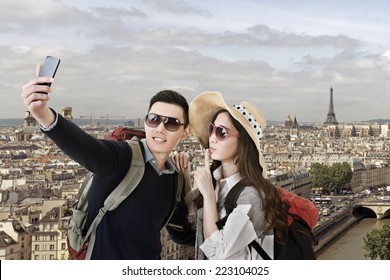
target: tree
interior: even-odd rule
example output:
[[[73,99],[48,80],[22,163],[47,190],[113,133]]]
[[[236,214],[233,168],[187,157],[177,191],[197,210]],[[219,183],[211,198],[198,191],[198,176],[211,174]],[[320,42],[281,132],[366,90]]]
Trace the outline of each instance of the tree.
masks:
[[[313,163],[310,168],[311,180],[313,186],[318,187],[322,187],[325,193],[335,192],[340,193],[341,188],[345,185],[351,182],[353,174],[350,165],[346,162],[341,163],[334,163],[331,167],[318,163]]]
[[[339,194],[342,187],[348,183],[350,183],[352,179],[353,174],[350,165],[346,162],[342,162],[344,163],[337,163],[333,164],[330,168],[330,173],[332,177],[331,177],[329,189],[331,192],[335,192]]]
[[[329,183],[329,177],[327,176],[328,172],[328,167],[325,165],[318,163],[314,163],[311,165],[310,172],[312,185],[315,187],[321,187],[324,189],[326,189],[328,187]]]
[[[374,229],[364,237],[364,243],[363,247],[367,252],[364,257],[368,257],[372,260],[378,259],[385,260],[390,260],[390,224],[386,224],[380,229]]]

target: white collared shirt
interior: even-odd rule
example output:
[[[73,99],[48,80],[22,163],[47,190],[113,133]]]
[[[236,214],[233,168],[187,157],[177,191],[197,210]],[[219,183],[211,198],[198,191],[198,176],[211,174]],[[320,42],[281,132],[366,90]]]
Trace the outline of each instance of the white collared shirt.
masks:
[[[246,187],[240,195],[237,201],[237,206],[229,216],[223,229],[216,231],[200,245],[200,248],[207,257],[209,259],[262,259],[253,248],[251,251],[247,245],[255,239],[258,241],[266,252],[273,258],[273,241],[274,239],[272,234],[265,235],[264,231],[268,224],[265,220],[264,212],[261,206],[261,201],[255,188],[251,187]],[[241,180],[241,176],[237,173],[227,178],[222,179],[222,171],[220,167],[214,171],[213,175],[217,182],[215,191],[216,195],[218,214],[220,219],[227,215],[223,205],[224,199],[231,188]],[[198,222],[203,222],[202,216]]]
[[[166,174],[172,174],[176,172],[177,172],[176,168],[170,157],[167,159],[166,164],[166,169],[161,171],[157,168],[156,161],[152,153],[147,145],[145,137],[144,139],[141,139],[140,141],[143,145],[145,153],[144,152],[145,160],[145,164],[146,162],[150,162],[150,163],[155,170],[160,176]]]

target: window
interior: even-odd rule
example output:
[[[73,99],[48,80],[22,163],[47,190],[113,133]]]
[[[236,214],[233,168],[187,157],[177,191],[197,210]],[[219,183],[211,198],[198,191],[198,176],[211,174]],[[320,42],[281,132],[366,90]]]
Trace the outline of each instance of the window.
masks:
[[[39,251],[39,245],[35,245],[35,251]]]
[[[55,250],[54,245],[50,245],[50,251],[54,251]]]
[[[34,258],[34,260],[39,260],[39,255],[35,255]]]
[[[36,235],[35,238],[36,241],[39,241],[40,239],[39,235]]]
[[[50,256],[49,254],[49,259],[52,260],[56,259],[53,257],[55,256],[51,254]]]
[[[53,235],[50,235],[50,241],[54,241],[55,239],[55,235],[51,234]]]
[[[61,244],[61,250],[65,250],[66,248],[66,244],[67,243],[63,242]]]

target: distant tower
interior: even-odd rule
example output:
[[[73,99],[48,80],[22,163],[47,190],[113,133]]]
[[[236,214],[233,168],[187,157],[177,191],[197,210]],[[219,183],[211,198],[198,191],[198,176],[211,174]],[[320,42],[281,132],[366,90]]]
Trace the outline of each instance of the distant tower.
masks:
[[[293,126],[293,122],[290,116],[290,113],[285,121],[285,128],[291,128]]]
[[[71,121],[73,120],[72,111],[72,107],[62,107],[62,116]]]
[[[295,115],[293,123],[291,130],[291,133],[295,135],[299,135],[299,126]]]
[[[351,133],[351,137],[356,137],[357,135],[356,129],[354,124],[352,127]]]
[[[25,115],[23,125],[24,128],[27,128],[36,127],[37,123],[36,124],[36,120],[32,115],[30,111],[25,111]]]
[[[37,127],[37,122],[35,118],[33,116],[30,111],[26,110],[25,113],[23,124],[23,128],[22,129],[17,131],[16,133],[16,137],[17,141],[30,141],[34,135],[38,133],[40,130],[38,126]]]
[[[337,125],[338,123],[334,112],[333,99],[333,89],[331,86],[330,91],[330,98],[329,109],[327,115],[327,117],[324,123],[324,125]]]

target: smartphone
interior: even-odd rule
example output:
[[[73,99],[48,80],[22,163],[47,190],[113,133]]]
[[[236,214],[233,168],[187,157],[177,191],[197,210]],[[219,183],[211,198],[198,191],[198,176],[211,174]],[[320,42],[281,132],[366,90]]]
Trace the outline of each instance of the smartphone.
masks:
[[[51,56],[47,56],[41,68],[38,76],[41,77],[50,77],[54,78],[60,63],[60,59]],[[51,86],[51,83],[44,83],[40,85],[42,85]]]

